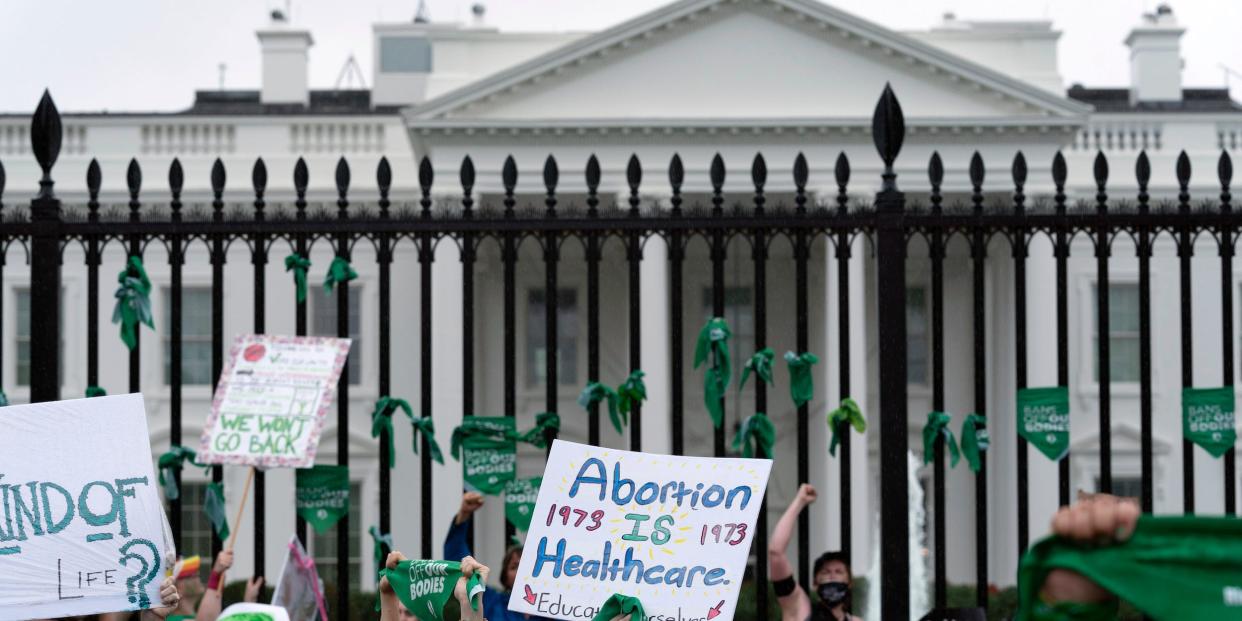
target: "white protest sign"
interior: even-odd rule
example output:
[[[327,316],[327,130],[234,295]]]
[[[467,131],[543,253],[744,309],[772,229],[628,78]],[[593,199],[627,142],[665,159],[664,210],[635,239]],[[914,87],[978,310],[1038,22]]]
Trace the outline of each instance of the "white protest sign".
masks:
[[[570,620],[590,619],[613,592],[640,598],[648,618],[693,620],[732,619],[753,537],[755,522],[771,469],[771,460],[681,457],[613,450],[557,440],[553,443],[509,603],[512,611]]]
[[[198,456],[201,463],[293,468],[307,468],[313,465],[322,428],[335,395],[337,383],[349,352],[350,340],[320,337],[300,337],[244,334],[236,337],[230,349],[228,360],[219,380],[210,413],[201,438]]]
[[[168,569],[166,559],[175,554],[157,489],[142,394],[132,394],[0,408],[0,560],[0,619],[51,618],[160,607],[159,587]]]

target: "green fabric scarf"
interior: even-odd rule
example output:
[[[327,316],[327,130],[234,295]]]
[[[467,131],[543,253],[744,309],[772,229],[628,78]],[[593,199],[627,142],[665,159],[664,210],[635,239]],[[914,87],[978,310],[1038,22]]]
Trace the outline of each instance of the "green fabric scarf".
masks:
[[[197,463],[195,451],[183,446],[173,445],[168,452],[163,453],[158,459],[157,463],[159,484],[164,487],[166,500],[177,500],[180,496],[180,492],[174,472],[182,470],[186,462],[196,466],[207,467]]]
[[[846,425],[853,426],[858,433],[866,433],[866,422],[857,403],[852,398],[845,398],[839,407],[828,414],[827,421],[832,434],[830,446],[830,455],[835,456],[837,447],[840,441],[839,435],[843,432]]]
[[[528,532],[542,481],[542,476],[525,479],[518,479],[507,482],[504,490],[505,498],[505,512],[507,520],[518,530]]]
[[[776,429],[766,413],[757,412],[745,419],[739,428],[733,442],[733,450],[741,450],[744,458],[751,458],[758,454],[758,449],[762,449],[762,454],[765,458],[774,459],[774,445],[776,437]]]
[[[226,541],[230,533],[226,515],[226,504],[222,484],[213,482],[206,485],[204,504],[204,511],[213,528],[219,540]]]
[[[795,407],[800,407],[813,399],[814,393],[812,367],[820,360],[813,353],[805,352],[799,354],[789,351],[784,355],[791,378],[790,393]]]
[[[970,469],[974,472],[978,472],[982,466],[982,453],[988,449],[990,441],[985,417],[979,414],[971,413],[966,416],[962,426],[960,442],[962,452],[966,458]]]
[[[961,456],[953,434],[949,426],[951,417],[948,413],[934,411],[929,413],[927,420],[922,432],[923,440],[923,460],[925,465],[933,461],[935,444],[938,438],[943,437],[947,449],[951,457],[950,468],[956,467]]]
[[[407,560],[399,562],[394,569],[383,569],[380,573],[381,577],[385,577],[406,609],[421,621],[444,621],[443,608],[452,596],[458,580],[462,577],[461,563],[456,561]],[[480,575],[476,573],[467,579],[466,590],[472,610],[479,610],[485,588]]]
[[[144,324],[154,330],[154,325],[150,299],[151,283],[145,271],[141,258],[137,256],[130,256],[126,266],[118,275],[119,286],[115,294],[116,302],[112,319],[113,324],[120,324],[120,337],[131,351],[137,344],[137,332],[139,324]]]
[[[432,459],[441,464],[445,464],[444,459],[441,449],[436,440],[434,424],[432,418],[428,416],[410,417],[413,430],[413,454],[418,455],[419,439],[420,436],[427,440],[428,446]]]
[[[336,284],[349,282],[357,278],[358,274],[351,266],[348,260],[342,257],[338,256],[333,259],[324,280],[324,287],[326,291],[331,292]]]
[[[1135,532],[1126,542],[1107,546],[1083,546],[1058,538],[1046,538],[1029,549],[1020,563],[1018,576],[1019,598],[1018,621],[1053,619],[1103,618],[1066,615],[1065,604],[1055,606],[1040,602],[1039,592],[1048,573],[1055,568],[1068,569],[1086,577],[1157,621],[1192,619],[1237,619],[1242,617],[1242,520],[1227,517],[1153,516],[1140,516]]]
[[[622,415],[628,415],[631,410],[647,399],[647,393],[644,379],[645,373],[641,370],[634,370],[617,389],[618,401],[618,409]]]
[[[349,512],[350,479],[348,466],[318,464],[310,468],[295,470],[295,505],[297,514],[313,527],[316,533],[323,535]]]
[[[373,553],[374,565],[377,569],[377,573],[382,577],[385,573],[385,563],[387,553],[395,547],[393,539],[391,534],[381,534],[377,525],[373,525],[369,527],[368,531],[373,541]]]
[[[515,419],[511,417],[493,417],[465,416],[463,424],[455,429],[452,436],[451,453],[454,458],[463,462],[463,478],[467,488],[488,495],[502,494],[506,482],[516,478],[516,442],[518,435],[515,429]]]
[[[85,398],[92,398],[97,397],[106,396],[107,394],[105,389],[99,386],[92,385],[87,387],[85,391]]]
[[[528,443],[538,448],[547,448],[548,444],[547,439],[547,432],[551,431],[557,434],[561,428],[559,414],[550,412],[541,412],[536,415],[536,423],[534,427],[520,436],[519,440],[523,442]]]
[[[628,417],[623,417],[619,410],[619,402],[620,398],[617,392],[610,387],[598,382],[589,382],[580,394],[577,401],[580,406],[588,410],[593,405],[606,400],[610,419],[618,434],[622,434],[624,429],[623,422],[628,423]]]
[[[642,604],[638,598],[617,593],[611,596],[601,607],[591,621],[611,621],[618,616],[631,615],[631,621],[645,621],[646,617]]]
[[[310,260],[296,253],[285,256],[284,262],[286,271],[293,271],[296,295],[296,301],[300,303],[305,301],[307,296],[308,282],[308,271],[312,265]]]
[[[372,413],[372,422],[371,437],[376,438],[382,438],[382,432],[387,431],[386,440],[389,458],[387,466],[390,470],[395,464],[395,457],[394,432],[392,420],[393,415],[398,408],[404,411],[408,417],[413,418],[412,408],[406,400],[382,395],[377,401]]]
[[[1202,448],[1215,458],[1219,458],[1227,453],[1236,444],[1235,403],[1234,387],[1230,386],[1218,388],[1185,388],[1182,395],[1183,411],[1183,431],[1184,437]]]
[[[731,332],[724,318],[714,317],[709,319],[700,331],[696,343],[694,365],[695,370],[708,362],[710,357],[710,363],[706,368],[704,376],[704,403],[712,419],[715,428],[719,428],[723,423],[723,402],[731,377],[731,371],[728,347],[728,342]]]
[[[761,380],[769,385],[773,385],[772,370],[772,363],[774,356],[774,350],[771,348],[764,348],[751,356],[744,365],[741,374],[739,381],[738,390],[742,390],[749,376],[752,372]]]

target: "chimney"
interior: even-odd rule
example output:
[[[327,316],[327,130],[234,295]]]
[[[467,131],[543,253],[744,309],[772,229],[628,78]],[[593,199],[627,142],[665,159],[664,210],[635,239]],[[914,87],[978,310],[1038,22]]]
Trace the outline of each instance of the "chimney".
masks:
[[[1167,4],[1161,3],[1153,14],[1143,14],[1143,21],[1131,31],[1125,41],[1130,50],[1131,83],[1130,96],[1131,103],[1182,101],[1180,38],[1185,29],[1178,26],[1172,10]]]
[[[293,28],[283,12],[276,10],[271,12],[271,22],[268,27],[256,33],[260,43],[262,60],[262,83],[260,101],[264,104],[309,104],[308,63],[308,50],[314,43],[309,31]]]

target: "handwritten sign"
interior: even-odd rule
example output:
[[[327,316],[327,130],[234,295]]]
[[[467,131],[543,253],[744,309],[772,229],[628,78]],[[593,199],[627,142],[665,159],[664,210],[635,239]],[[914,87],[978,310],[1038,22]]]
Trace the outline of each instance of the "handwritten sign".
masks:
[[[349,352],[350,340],[319,337],[296,337],[246,334],[237,336],[230,349],[228,361],[220,377],[210,413],[200,443],[199,456],[201,463],[293,468],[305,468],[313,465],[322,428],[335,395],[337,383]]]
[[[719,616],[732,619],[753,537],[755,522],[771,469],[770,460],[679,457],[613,450],[557,440],[552,446],[508,609],[541,616],[572,620],[590,619],[612,592],[639,597],[649,618],[710,620]]]
[[[173,546],[159,497],[142,395],[132,394],[0,408],[0,413],[0,518],[0,620],[62,617],[160,607],[159,590]]]

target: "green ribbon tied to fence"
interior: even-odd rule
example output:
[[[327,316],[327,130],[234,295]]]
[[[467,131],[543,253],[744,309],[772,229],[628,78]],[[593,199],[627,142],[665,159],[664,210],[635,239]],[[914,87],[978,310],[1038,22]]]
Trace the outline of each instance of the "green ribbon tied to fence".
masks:
[[[618,408],[621,414],[626,415],[633,409],[647,399],[647,392],[644,380],[645,372],[637,369],[632,371],[625,381],[617,387],[618,403]]]
[[[990,440],[984,416],[974,413],[969,413],[963,422],[960,439],[960,446],[970,468],[973,472],[977,472],[981,469],[982,461],[982,453],[988,449]]]
[[[927,420],[922,432],[923,440],[923,463],[928,464],[933,460],[935,443],[938,437],[942,437],[951,457],[950,468],[956,467],[961,457],[957,443],[949,426],[952,417],[946,412],[933,411],[929,412]]]
[[[137,256],[130,256],[125,267],[118,275],[119,286],[115,293],[116,302],[111,323],[120,324],[120,337],[131,351],[137,344],[138,325],[143,323],[154,330],[154,325],[150,297],[152,285],[145,271],[141,258]]]
[[[218,539],[225,542],[229,537],[230,532],[226,515],[226,505],[222,483],[210,483],[206,486],[204,502],[204,512],[210,523]]]
[[[296,253],[293,253],[285,257],[284,262],[286,272],[293,271],[296,295],[296,301],[300,303],[305,301],[307,297],[308,285],[308,272],[312,264],[309,259]]]
[[[86,388],[84,392],[85,398],[89,398],[107,396],[106,390],[100,386],[95,385],[91,385]]]
[[[577,401],[580,406],[585,409],[606,400],[610,421],[619,434],[623,433],[623,422],[627,423],[629,418],[623,418],[619,410],[620,395],[614,389],[599,382],[589,382],[580,394]]]
[[[638,598],[617,593],[609,597],[599,609],[591,621],[611,621],[618,617],[629,615],[631,621],[646,621],[646,615],[642,605]]]
[[[324,287],[327,292],[331,292],[335,285],[352,281],[358,277],[357,273],[345,258],[338,256],[333,258],[324,280]]]
[[[385,568],[385,545],[389,551],[395,547],[391,533],[385,534],[380,533],[378,526],[372,525],[367,529],[373,541],[374,568],[376,568],[377,574],[382,573]]]
[[[840,434],[843,433],[846,425],[852,426],[859,433],[866,433],[866,421],[857,403],[852,398],[845,398],[839,407],[831,411],[828,415],[827,420],[831,433],[830,454],[835,457],[837,447],[840,441]]]
[[[787,364],[791,379],[790,392],[795,407],[800,407],[813,399],[814,391],[812,367],[820,361],[817,356],[809,352],[798,354],[790,351],[783,354]]]
[[[376,402],[372,415],[372,422],[371,437],[376,438],[385,437],[389,457],[387,466],[390,470],[395,464],[394,430],[392,420],[393,415],[398,408],[402,409],[408,417],[413,418],[412,408],[406,400],[382,395]],[[386,431],[387,435],[382,434]]]
[[[769,385],[773,385],[772,368],[772,362],[774,358],[774,350],[770,348],[764,348],[751,356],[744,365],[740,377],[738,387],[739,392],[743,389],[746,382],[752,372],[761,380]]]
[[[419,437],[426,438],[428,445],[428,449],[433,460],[443,465],[445,463],[441,448],[436,440],[434,424],[432,418],[428,416],[411,416],[410,418],[414,434],[412,448],[415,455],[419,454]]]
[[[723,400],[731,379],[731,372],[728,345],[731,332],[724,318],[714,317],[707,321],[699,333],[695,350],[694,368],[697,369],[710,360],[704,375],[704,397],[705,405],[713,421],[714,427],[719,428],[723,423]]]
[[[196,462],[196,452],[184,446],[172,445],[170,450],[162,454],[158,459],[157,465],[158,471],[158,482],[164,488],[166,500],[176,500],[181,496],[175,473],[181,471],[187,462],[194,466],[207,467]]]
[[[776,438],[776,431],[774,425],[768,416],[762,412],[757,412],[743,421],[733,441],[733,448],[742,452],[743,457],[750,458],[760,454],[758,449],[762,449],[762,456],[770,459],[774,458],[774,446]]]
[[[485,437],[500,441],[514,440],[521,439],[511,430],[500,431],[499,429],[468,425],[463,420],[463,424],[454,429],[451,439],[450,453],[455,460],[460,460],[461,450],[467,438],[476,437]],[[559,430],[559,416],[557,422]]]
[[[520,441],[530,444],[538,448],[547,448],[548,444],[547,439],[548,432],[558,433],[560,429],[560,418],[557,413],[549,412],[541,412],[536,415],[536,423],[534,427],[523,434],[519,438]]]

